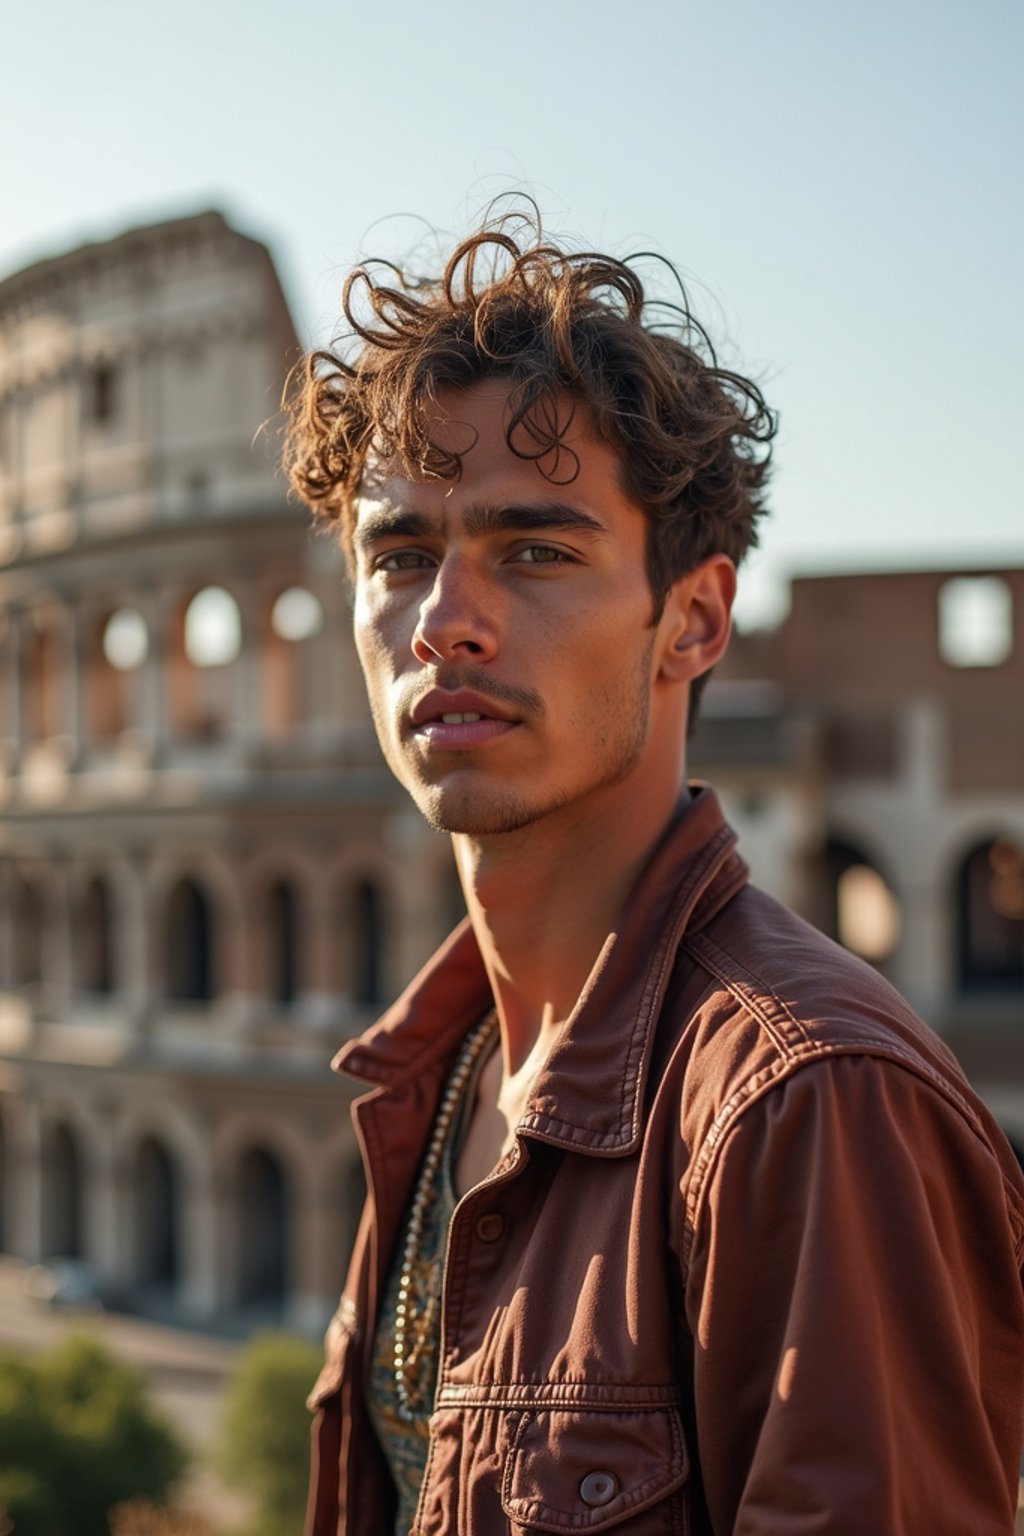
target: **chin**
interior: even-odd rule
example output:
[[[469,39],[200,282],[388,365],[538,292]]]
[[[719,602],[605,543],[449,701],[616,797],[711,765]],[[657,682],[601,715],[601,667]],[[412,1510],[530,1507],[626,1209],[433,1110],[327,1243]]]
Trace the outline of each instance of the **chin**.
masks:
[[[476,837],[496,836],[515,832],[535,824],[563,807],[567,802],[567,797],[557,797],[547,802],[538,802],[510,794],[496,795],[457,793],[435,786],[421,787],[414,795],[418,807],[430,825],[436,830],[448,833]]]

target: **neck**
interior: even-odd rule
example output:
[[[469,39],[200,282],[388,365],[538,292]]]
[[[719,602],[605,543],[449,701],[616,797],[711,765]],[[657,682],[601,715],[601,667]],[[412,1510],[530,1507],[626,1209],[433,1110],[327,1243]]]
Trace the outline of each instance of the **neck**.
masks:
[[[582,817],[571,809],[552,814],[517,832],[481,839],[456,834],[453,844],[470,918],[491,984],[501,1027],[505,1079],[538,1065],[577,1002],[601,950],[638,875],[678,805],[680,790],[674,785],[663,797],[617,797],[615,817]]]

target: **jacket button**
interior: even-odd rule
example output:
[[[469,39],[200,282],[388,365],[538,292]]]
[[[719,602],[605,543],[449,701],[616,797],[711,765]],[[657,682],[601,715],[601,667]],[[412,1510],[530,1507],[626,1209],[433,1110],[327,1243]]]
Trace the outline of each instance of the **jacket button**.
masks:
[[[612,1474],[602,1471],[589,1473],[580,1484],[580,1496],[585,1504],[596,1507],[605,1505],[614,1497],[618,1490],[618,1481]]]
[[[503,1235],[505,1227],[504,1219],[499,1212],[488,1212],[479,1217],[475,1226],[476,1235],[481,1242],[488,1243],[496,1242]]]

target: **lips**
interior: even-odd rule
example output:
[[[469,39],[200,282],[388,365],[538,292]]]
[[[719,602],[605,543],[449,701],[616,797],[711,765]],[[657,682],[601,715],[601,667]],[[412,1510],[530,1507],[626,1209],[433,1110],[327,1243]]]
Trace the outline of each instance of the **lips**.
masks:
[[[495,721],[507,724],[517,724],[520,717],[503,705],[471,690],[452,691],[433,689],[417,701],[410,713],[410,722],[417,730],[432,724],[458,725],[478,724],[484,721]]]
[[[433,750],[455,751],[479,748],[515,729],[521,721],[509,708],[474,691],[433,689],[416,702],[409,716],[412,734],[423,747]]]

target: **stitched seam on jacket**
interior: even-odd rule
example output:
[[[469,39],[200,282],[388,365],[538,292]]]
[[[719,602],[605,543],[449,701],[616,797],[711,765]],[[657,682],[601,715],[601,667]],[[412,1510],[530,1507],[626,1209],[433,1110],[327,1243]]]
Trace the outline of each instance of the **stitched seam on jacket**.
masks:
[[[927,1081],[944,1097],[958,1108],[978,1138],[987,1145],[983,1129],[972,1107],[951,1081],[916,1054],[889,1037],[874,1037],[868,1034],[856,1040],[820,1041],[814,1039],[785,1003],[747,967],[704,935],[696,935],[684,944],[700,963],[714,975],[745,1010],[759,1021],[773,1040],[795,1065],[805,1062],[808,1054],[824,1056],[857,1053],[896,1060]],[[800,1034],[801,1046],[795,1048],[787,1042],[780,1041],[765,1010],[759,1006],[764,999],[774,1002]],[[760,996],[752,994],[737,976],[737,971],[761,986]],[[718,963],[718,968],[712,965],[709,948]]]
[[[723,950],[707,934],[697,933],[687,940],[685,946],[705,968],[731,992],[758,1021],[784,1055],[794,1050],[793,1042],[777,1028],[778,1016],[790,1023],[800,1042],[811,1043],[805,1028],[791,1010],[765,982],[733,955]]]
[[[684,1228],[679,1245],[685,1280],[696,1232],[702,1215],[700,1210],[714,1160],[728,1132],[746,1110],[759,1098],[804,1067],[836,1059],[854,1056],[888,1061],[918,1077],[961,1113],[967,1124],[983,1146],[988,1147],[987,1140],[969,1107],[951,1085],[925,1063],[890,1040],[869,1039],[832,1044],[810,1042],[804,1051],[790,1055],[755,1074],[736,1090],[721,1107],[692,1166],[693,1171],[687,1187]]]
[[[587,1529],[595,1524],[593,1512],[583,1515],[575,1515],[547,1504],[536,1498],[524,1497],[514,1498],[512,1494],[513,1471],[525,1432],[535,1415],[527,1411],[519,1421],[506,1462],[502,1488],[503,1503],[506,1511],[518,1521],[545,1520],[568,1529]],[[668,1475],[655,1473],[648,1477],[644,1483],[615,1498],[616,1521],[685,1472],[685,1458],[682,1454],[682,1430],[673,1418],[669,1423],[672,1448],[671,1459],[667,1468]]]
[[[604,1388],[595,1384],[515,1382],[460,1386],[450,1383],[441,1387],[436,1398],[436,1407],[455,1410],[482,1407],[560,1408],[582,1412],[611,1413],[627,1411],[655,1411],[682,1407],[682,1395],[677,1387],[656,1384],[618,1387],[610,1385]],[[620,1396],[600,1397],[593,1395],[603,1390],[610,1394],[621,1392]],[[571,1391],[577,1385],[588,1388],[585,1393]]]

